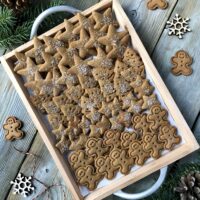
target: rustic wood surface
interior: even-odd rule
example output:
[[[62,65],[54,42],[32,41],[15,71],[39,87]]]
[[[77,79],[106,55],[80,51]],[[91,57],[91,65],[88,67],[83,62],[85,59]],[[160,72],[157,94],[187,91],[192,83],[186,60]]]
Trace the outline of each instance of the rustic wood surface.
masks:
[[[200,50],[199,45],[199,37],[200,31],[198,26],[200,15],[199,11],[200,7],[200,2],[195,0],[188,1],[186,0],[170,0],[168,10],[163,10],[149,11],[146,7],[147,0],[120,0],[126,12],[137,31],[158,69],[162,77],[169,89],[192,130],[194,131],[196,137],[199,138],[200,134],[200,118],[199,114],[200,106],[200,89],[199,74],[200,72],[198,55]],[[35,165],[35,177],[45,184],[34,181],[37,190],[27,199],[32,199],[45,189],[45,185],[50,186],[56,184],[64,184],[60,175],[53,161],[29,117],[20,99],[5,72],[0,67],[0,92],[1,96],[0,100],[1,106],[0,114],[1,118],[0,123],[0,128],[8,116],[13,115],[17,117],[25,123],[23,129],[26,133],[26,137],[22,140],[16,141],[11,143],[4,140],[4,136],[2,128],[0,130],[0,148],[1,152],[0,159],[0,175],[1,173],[0,184],[1,190],[0,195],[0,199],[10,199],[15,200],[24,198],[12,195],[12,189],[9,182],[14,179],[20,171],[29,176],[33,171]],[[188,77],[176,77],[170,74],[170,59],[178,49],[185,49],[193,56],[194,60],[193,68],[194,72],[192,76]],[[191,17],[190,25],[193,32],[185,35],[183,40],[167,35],[167,30],[165,26],[167,20],[173,17],[177,12],[185,17]],[[65,187],[64,189],[66,196],[63,196],[63,187],[52,187],[50,197],[53,200],[72,199],[70,194]],[[86,0],[82,1],[66,0],[67,4],[74,6],[82,10],[98,2],[98,0]],[[133,192],[143,190],[144,184],[137,183],[126,190]],[[33,156],[21,153],[15,150],[14,147],[24,151],[28,151],[39,156],[35,161]],[[145,184],[147,188],[146,181],[150,185],[156,175],[151,178],[145,178]],[[121,199],[112,195],[106,200],[116,200]],[[195,158],[190,155],[186,160]],[[37,199],[45,199],[45,196],[41,196]],[[2,50],[1,54],[5,53]]]

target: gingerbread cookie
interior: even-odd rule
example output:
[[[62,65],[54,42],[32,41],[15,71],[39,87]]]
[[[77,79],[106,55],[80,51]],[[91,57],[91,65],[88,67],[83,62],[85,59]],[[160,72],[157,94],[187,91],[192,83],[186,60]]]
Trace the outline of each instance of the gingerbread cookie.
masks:
[[[128,156],[126,150],[116,149],[114,149],[114,150],[110,152],[111,162],[113,166],[119,168],[119,170],[122,174],[126,175],[130,172],[131,168],[133,165],[133,159],[129,157]]]
[[[130,66],[134,68],[136,68],[143,65],[143,62],[141,58],[138,54],[134,49],[129,47],[129,49],[128,47],[124,53],[124,55],[123,62]]]
[[[24,134],[23,131],[20,130],[21,126],[21,121],[17,120],[14,116],[10,116],[12,117],[8,117],[6,120],[6,122],[3,126],[3,128],[6,132],[5,135],[5,139],[8,140],[12,141],[12,140],[16,139],[20,139],[23,138]]]
[[[150,153],[150,154],[153,158],[157,159],[162,155],[160,154],[164,147],[164,144],[162,143],[158,140],[158,137],[155,133],[154,135],[146,134],[143,138],[143,147],[145,151]]]
[[[122,102],[123,106],[122,104],[122,109],[127,109],[132,105],[132,101],[135,101],[136,99],[136,97],[132,94],[134,93],[130,92],[129,93],[121,98]]]
[[[174,57],[172,57],[171,61],[173,65],[172,69],[171,70],[172,73],[177,76],[182,75],[187,76],[191,75],[193,71],[191,67],[191,65],[193,61],[192,57],[185,51],[183,50],[181,50],[177,52],[176,53]]]
[[[96,138],[89,138],[87,142],[86,143],[86,152],[88,156],[92,156],[97,157],[101,156],[108,152],[109,148],[109,147],[103,145],[103,139],[99,138],[98,139]]]
[[[111,129],[115,130],[120,131],[120,132],[124,130],[124,125],[121,123],[119,123],[117,116],[113,116],[113,117],[109,119],[111,123]]]
[[[127,149],[129,148],[130,144],[132,144],[137,138],[137,133],[133,132],[122,132],[121,135],[121,144],[122,148]]]
[[[73,168],[74,169],[76,170],[77,169],[81,167],[86,167],[87,165],[91,165],[94,161],[93,157],[86,157],[88,156],[84,153],[86,152],[82,150],[78,150],[80,151],[72,152],[69,156],[69,162]]]
[[[117,119],[117,121],[121,124],[122,124],[126,127],[130,127],[130,126],[132,122],[131,123],[132,115],[132,114],[128,112],[123,112],[121,111],[118,116]]]
[[[111,158],[107,155],[106,156],[102,156],[98,157],[95,161],[95,166],[97,170],[97,171],[99,174],[103,174],[108,180],[110,180],[114,178],[118,169],[116,168],[118,167],[114,167],[111,162]]]
[[[143,113],[145,114],[138,114],[134,115],[132,121],[134,129],[140,131],[144,134],[147,134],[145,133],[149,132],[149,128],[150,124],[147,119],[147,114]]]
[[[108,118],[112,116],[112,111],[110,107],[109,103],[108,103],[104,101],[102,102],[102,106],[99,110],[99,112],[103,114],[107,117],[108,117]]]
[[[96,81],[103,80],[101,81],[106,80],[112,77],[110,76],[113,76],[114,72],[112,69],[110,69],[98,67],[96,69],[95,67],[92,71],[92,73]]]
[[[113,130],[108,130],[104,135],[104,143],[106,146],[110,146],[112,148],[110,149],[120,148],[121,146],[121,142],[120,137],[121,139],[121,133],[119,131]]]
[[[46,102],[42,103],[42,105],[44,108],[47,114],[59,114],[60,112],[61,111],[59,107],[57,107],[57,105],[52,101],[48,101],[50,102]]]
[[[136,114],[140,113],[144,110],[142,108],[143,102],[142,98],[141,100],[133,100],[130,102],[130,106],[127,111],[131,113]]]
[[[150,153],[145,151],[144,150],[142,145],[143,143],[143,141],[135,141],[137,140],[134,141],[131,143],[130,144],[128,152],[129,156],[134,159],[135,164],[140,165],[140,166],[144,165],[145,161],[150,157]]]
[[[78,150],[84,149],[86,143],[88,139],[88,138],[85,134],[81,134],[76,138],[78,139],[73,139],[69,147],[69,150],[77,151]]]
[[[94,167],[90,165],[89,165],[85,167],[81,167],[76,170],[76,177],[78,181],[81,185],[85,186],[90,190],[95,190],[99,181],[101,180],[102,176],[101,174],[95,173]]]
[[[168,6],[168,2],[165,0],[148,0],[147,7],[149,8],[147,9],[154,10],[158,8],[162,9],[166,9]]]
[[[164,148],[168,150],[172,150],[174,146],[180,143],[181,141],[181,137],[177,135],[177,130],[176,128],[169,125],[165,125],[161,127],[160,128],[158,137],[161,142],[164,142]]]
[[[154,105],[150,110],[150,114],[148,114],[147,119],[149,123],[150,121],[150,129],[153,131],[157,131],[160,126],[167,125],[169,123],[167,119],[168,119],[168,114],[166,110],[164,109],[159,105]]]
[[[69,105],[65,105],[61,106],[61,110],[63,113],[69,120],[76,116],[78,116],[81,112],[81,107],[77,105],[71,104],[67,104]]]

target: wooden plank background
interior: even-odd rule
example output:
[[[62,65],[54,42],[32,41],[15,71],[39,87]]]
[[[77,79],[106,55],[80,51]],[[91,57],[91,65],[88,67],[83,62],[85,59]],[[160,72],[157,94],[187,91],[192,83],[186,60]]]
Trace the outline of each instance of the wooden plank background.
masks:
[[[199,114],[200,106],[200,85],[199,76],[200,72],[198,55],[200,50],[198,41],[200,33],[198,26],[200,19],[200,2],[195,0],[170,0],[168,9],[164,10],[149,11],[146,7],[147,0],[121,0],[122,5],[130,19],[156,65],[158,70],[169,89],[192,130],[194,131],[196,137],[200,138],[200,118]],[[14,179],[20,171],[26,175],[31,174],[34,161],[32,156],[27,156],[16,151],[13,146],[24,151],[29,151],[40,156],[36,161],[36,167],[35,176],[44,183],[49,186],[53,184],[64,184],[54,162],[48,152],[23,105],[20,99],[5,72],[0,67],[0,92],[1,96],[0,101],[1,105],[0,114],[0,125],[1,129],[0,140],[0,172],[1,176],[0,181],[0,199],[18,200],[23,198],[20,196],[13,196],[10,185],[10,181]],[[194,71],[193,75],[189,77],[175,77],[170,72],[171,63],[170,59],[178,49],[185,49],[191,54],[194,59],[193,67]],[[184,17],[191,17],[190,25],[193,32],[185,35],[183,40],[167,35],[168,31],[165,26],[167,20],[173,17],[177,12]],[[23,130],[26,132],[26,137],[22,140],[17,141],[10,143],[5,141],[2,126],[6,118],[11,115],[14,115],[24,122]],[[83,10],[98,2],[98,0],[86,0],[82,1],[66,0],[66,4],[77,8]],[[66,188],[64,189],[67,197],[63,198],[63,193],[61,188],[55,188],[51,190],[51,200],[72,199],[70,194]],[[129,187],[127,190],[132,192],[144,190],[144,180]],[[36,187],[36,191],[27,199],[32,199],[45,189],[44,185],[34,181]],[[145,178],[145,183],[146,187],[152,184],[156,175]],[[106,200],[117,200],[121,199],[112,195]],[[190,156],[180,162],[194,159],[194,156]],[[39,199],[46,199],[42,195]],[[2,49],[1,55],[5,52]]]

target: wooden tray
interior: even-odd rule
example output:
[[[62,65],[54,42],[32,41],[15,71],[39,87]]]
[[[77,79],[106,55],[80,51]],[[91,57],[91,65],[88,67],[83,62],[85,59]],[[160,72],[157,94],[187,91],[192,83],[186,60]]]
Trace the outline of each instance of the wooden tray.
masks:
[[[30,103],[29,96],[27,89],[24,87],[22,78],[13,71],[14,63],[16,59],[14,55],[14,51],[23,52],[33,48],[33,40],[21,46],[5,55],[0,58],[4,68],[8,74],[24,104],[33,121],[52,156],[61,174],[73,196],[77,200],[81,199],[90,200],[98,200],[102,199],[116,191],[125,187],[160,169],[165,166],[170,164],[196,150],[200,147],[199,146],[173,99],[161,78],[143,45],[136,32],[121,6],[117,0],[104,0],[99,3],[84,11],[83,14],[88,15],[93,11],[97,10],[100,11],[105,9],[108,7],[113,6],[113,10],[120,25],[128,30],[131,36],[132,44],[134,48],[138,51],[145,65],[145,68],[147,73],[157,90],[165,105],[173,119],[177,128],[181,135],[184,142],[177,147],[172,151],[164,155],[157,160],[153,160],[131,173],[116,180],[114,179],[112,183],[97,189],[85,197],[82,196],[80,189],[73,177],[69,165],[55,146],[55,143],[44,122],[35,107]],[[54,35],[58,31],[64,29],[64,22],[44,34],[45,35],[50,36]],[[77,18],[73,16],[69,21],[73,23],[77,22]],[[38,37],[42,39],[42,36]]]

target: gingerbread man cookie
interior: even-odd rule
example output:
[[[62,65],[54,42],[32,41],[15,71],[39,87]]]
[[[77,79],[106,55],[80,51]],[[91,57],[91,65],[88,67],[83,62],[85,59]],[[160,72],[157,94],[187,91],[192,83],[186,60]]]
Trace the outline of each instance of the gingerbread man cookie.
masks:
[[[95,167],[97,168],[97,172],[100,174],[103,174],[106,178],[110,180],[114,178],[116,174],[117,170],[117,167],[112,166],[111,159],[107,154],[106,156],[102,156],[98,157],[95,161]]]
[[[165,0],[149,0],[147,4],[148,9],[153,10],[158,9],[156,8],[165,9],[168,7],[168,2]]]
[[[134,141],[131,143],[130,144],[128,153],[131,158],[136,159],[134,160],[136,164],[142,166],[145,162],[147,159],[148,158],[150,157],[150,153],[149,152],[145,152],[142,145],[142,141]]]
[[[113,149],[115,150],[111,151],[110,156],[112,161],[111,162],[113,166],[119,168],[119,171],[123,174],[127,175],[130,171],[133,164],[133,159],[129,157],[128,156],[126,150],[117,149]]]
[[[175,145],[180,143],[181,139],[181,137],[177,135],[177,130],[176,128],[169,125],[165,125],[165,126],[160,127],[160,129],[158,137],[160,141],[164,142],[164,148],[168,150],[172,150]]]
[[[6,132],[5,135],[5,139],[8,140],[13,141],[11,140],[17,139],[21,139],[24,135],[24,133],[20,130],[21,126],[21,121],[17,120],[15,117],[11,116],[12,117],[8,117],[5,124],[4,123],[3,128]]]
[[[171,70],[172,73],[176,76],[182,75],[187,76],[191,75],[193,71],[191,67],[191,65],[193,61],[192,57],[185,51],[183,50],[181,50],[177,52],[174,57],[172,57],[171,61],[173,65],[172,69]]]
[[[98,182],[101,180],[102,176],[103,175],[94,172],[94,167],[90,166],[92,165],[87,165],[89,166],[78,168],[76,171],[76,176],[78,180],[78,181],[81,185],[86,186],[89,190],[93,190],[96,189]]]
[[[129,148],[129,145],[133,143],[136,139],[137,138],[137,134],[134,132],[131,133],[127,132],[122,132],[121,135],[121,146],[125,149]]]
[[[119,148],[120,148],[121,144],[120,137],[121,137],[121,133],[119,131],[115,130],[109,130],[105,133],[104,144],[107,146],[111,146],[112,149]]]
[[[86,143],[86,151],[87,155],[97,157],[104,155],[107,151],[108,153],[109,147],[105,147],[103,144],[103,139],[99,138],[98,139],[96,138],[89,138]]]
[[[70,153],[69,160],[69,161],[71,165],[74,169],[78,169],[80,167],[84,167],[93,163],[94,160],[93,157],[87,157],[85,153],[85,151],[80,150],[78,151],[74,151],[71,155]]]
[[[157,131],[160,126],[165,125],[169,123],[167,119],[168,119],[168,114],[166,110],[164,109],[159,105],[157,105],[153,106],[150,110],[150,114],[147,115],[147,119],[149,123],[150,121],[150,129],[153,131]]]
[[[160,157],[160,153],[163,149],[164,147],[163,143],[161,143],[158,139],[158,137],[155,133],[154,135],[146,134],[143,138],[143,147],[145,151],[150,153],[150,154],[153,158],[158,159]]]

